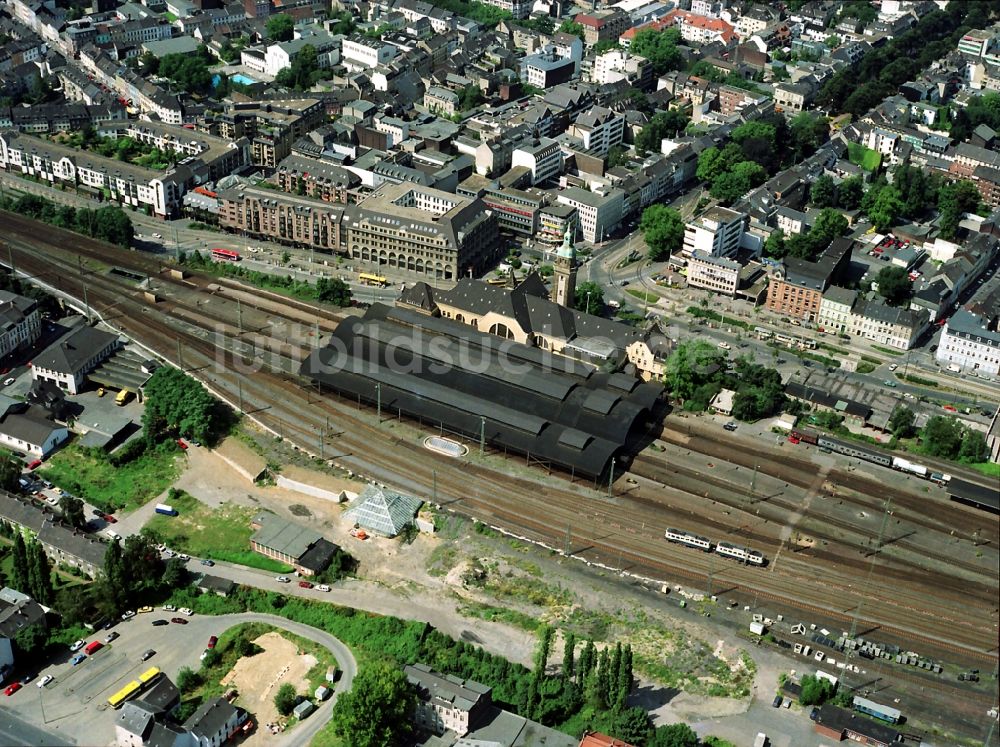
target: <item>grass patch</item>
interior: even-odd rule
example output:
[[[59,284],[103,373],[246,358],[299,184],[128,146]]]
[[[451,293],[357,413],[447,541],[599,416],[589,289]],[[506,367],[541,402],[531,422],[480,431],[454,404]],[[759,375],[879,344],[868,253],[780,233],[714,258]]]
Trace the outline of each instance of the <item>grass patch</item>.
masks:
[[[835,368],[839,368],[841,365],[840,361],[823,355],[802,350],[796,350],[792,349],[791,353],[802,359],[808,359],[819,362],[825,366]]]
[[[470,601],[464,603],[458,607],[458,612],[466,617],[508,624],[531,633],[535,633],[542,627],[542,623],[534,615],[530,615],[508,608],[502,608],[479,602]]]
[[[885,354],[890,355],[896,357],[901,357],[904,353],[900,351],[887,348],[882,346],[876,345],[872,345],[871,347],[876,350]]]
[[[851,355],[851,352],[846,349],[835,346],[825,343],[819,343],[819,347],[828,351],[834,353],[848,357]]]
[[[882,361],[873,357],[866,355],[861,355],[861,360],[865,362],[871,363],[877,366],[881,365]]]
[[[870,172],[877,170],[881,163],[881,154],[862,145],[853,142],[848,144],[848,149],[849,161]]]
[[[974,469],[989,477],[996,477],[1000,478],[1000,464],[986,462],[988,463],[982,463],[970,464],[969,466]]]
[[[629,288],[625,291],[630,295],[646,303],[655,303],[659,301],[659,296],[655,294]]]
[[[731,316],[725,317],[714,311],[693,306],[687,308],[687,313],[697,318],[701,318],[713,320],[731,326],[738,327],[744,329],[749,329],[751,325],[747,322]]]
[[[859,362],[856,368],[857,373],[866,374],[873,372],[877,367],[877,365],[870,362],[862,360],[863,361]]]
[[[896,372],[896,377],[904,381],[918,385],[933,388],[937,388],[938,384],[933,381],[909,374],[905,375]]]
[[[192,556],[236,563],[276,573],[286,573],[292,570],[289,566],[249,550],[249,541],[253,531],[250,526],[250,519],[260,511],[249,507],[226,503],[218,509],[212,509],[183,491],[176,491],[169,498],[170,503],[180,514],[174,517],[155,515],[147,522],[146,528],[152,531],[155,537],[173,549]]]
[[[435,548],[430,554],[427,563],[427,570],[428,574],[434,577],[442,577],[447,575],[458,563],[458,551],[450,544],[442,543]]]
[[[98,449],[87,449],[75,443],[54,455],[40,472],[42,477],[105,511],[134,510],[160,495],[175,481],[179,473],[182,453],[173,442],[167,442],[127,463],[115,465],[109,455]]]

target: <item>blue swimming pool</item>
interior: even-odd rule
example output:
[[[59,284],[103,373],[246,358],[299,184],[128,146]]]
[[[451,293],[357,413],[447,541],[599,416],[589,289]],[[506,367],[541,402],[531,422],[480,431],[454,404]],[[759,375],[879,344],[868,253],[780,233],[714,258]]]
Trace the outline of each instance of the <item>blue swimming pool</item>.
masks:
[[[249,77],[239,73],[231,76],[231,81],[242,85],[252,85],[259,82]]]

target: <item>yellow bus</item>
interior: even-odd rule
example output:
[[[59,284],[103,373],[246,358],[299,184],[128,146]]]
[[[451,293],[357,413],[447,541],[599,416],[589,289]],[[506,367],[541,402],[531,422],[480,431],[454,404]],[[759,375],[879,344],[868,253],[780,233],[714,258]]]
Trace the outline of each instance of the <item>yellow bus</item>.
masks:
[[[145,686],[158,677],[160,670],[156,667],[152,667],[140,675],[139,680],[142,685]]]
[[[359,273],[359,281],[362,285],[369,286],[376,286],[382,288],[387,287],[388,281],[386,277],[370,273]]]
[[[129,389],[123,388],[116,397],[115,402],[117,406],[124,406],[128,400],[131,393]]]
[[[133,680],[120,690],[108,699],[108,704],[113,708],[117,708],[122,705],[125,701],[137,694],[142,688],[142,684],[137,680]]]
[[[509,278],[503,277],[501,278],[491,278],[487,279],[487,283],[491,285],[506,285]]]

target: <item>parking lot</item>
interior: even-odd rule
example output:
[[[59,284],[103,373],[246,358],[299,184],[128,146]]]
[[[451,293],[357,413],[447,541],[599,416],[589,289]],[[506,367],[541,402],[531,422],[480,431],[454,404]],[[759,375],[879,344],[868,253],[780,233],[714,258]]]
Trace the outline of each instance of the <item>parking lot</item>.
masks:
[[[116,712],[108,707],[106,699],[150,667],[156,666],[173,679],[184,665],[196,669],[200,665],[199,657],[211,635],[219,635],[234,622],[222,618],[196,615],[188,618],[187,626],[173,623],[159,627],[151,626],[153,619],[169,620],[179,614],[157,608],[154,612],[137,615],[129,621],[119,621],[113,629],[120,637],[74,667],[69,662],[73,655],[68,648],[47,666],[34,673],[33,680],[11,696],[2,698],[3,708],[13,708],[25,719],[65,738],[67,743],[106,744],[114,740],[114,720]],[[103,630],[89,636],[85,642],[103,641],[108,632]],[[37,682],[46,675],[52,675],[55,679],[44,688],[37,688]],[[157,652],[145,662],[140,658],[148,648]]]

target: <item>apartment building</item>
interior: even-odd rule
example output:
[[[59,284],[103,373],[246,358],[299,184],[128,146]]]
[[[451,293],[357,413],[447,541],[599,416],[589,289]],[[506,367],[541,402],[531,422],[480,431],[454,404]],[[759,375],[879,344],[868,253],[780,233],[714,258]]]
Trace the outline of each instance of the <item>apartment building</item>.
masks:
[[[845,333],[851,326],[851,316],[857,296],[856,291],[836,286],[831,286],[823,293],[816,325],[824,332]]]
[[[612,8],[585,14],[578,14],[574,20],[582,26],[584,31],[584,42],[587,47],[591,47],[602,41],[614,41],[631,26],[631,20],[628,14],[619,8]]]
[[[453,279],[467,275],[470,271],[478,275],[488,270],[499,260],[501,251],[496,216],[485,208],[482,200],[459,197],[454,194],[424,187],[408,182],[387,184],[345,213],[344,220],[347,254],[354,260],[373,263],[435,279]]]
[[[511,164],[512,168],[523,167],[530,170],[532,186],[542,184],[561,175],[563,167],[563,154],[558,141],[545,137],[539,137],[520,145],[513,150]]]
[[[814,321],[818,318],[824,292],[847,272],[850,262],[852,243],[850,239],[837,237],[815,262],[786,257],[783,261],[780,269],[772,274],[768,287],[766,306],[769,310],[798,319]]]
[[[307,98],[235,102],[226,102],[224,111],[217,113],[210,113],[200,117],[197,125],[198,129],[232,141],[243,137],[249,138],[251,146],[251,157],[254,165],[277,168],[279,162],[289,155],[295,142],[326,121],[325,105],[321,99]]]
[[[863,337],[879,344],[901,350],[909,350],[929,324],[929,313],[922,309],[918,310],[889,306],[880,297],[864,301],[859,301],[855,306],[849,319],[850,325],[847,333],[857,336]]]
[[[781,110],[793,112],[801,112],[809,106],[816,94],[816,87],[803,80],[797,82],[783,82],[774,86],[774,98],[775,106]]]
[[[342,228],[344,207],[320,200],[243,185],[218,192],[219,208],[219,224],[221,228],[331,252],[339,252],[343,247]]]
[[[30,347],[39,337],[41,330],[40,315],[37,304],[34,300],[6,291],[0,290],[0,358],[8,355],[15,350]]]
[[[533,0],[482,0],[484,4],[499,8],[499,9],[510,13],[514,19],[522,19],[526,18],[530,15],[533,5]]]
[[[607,154],[611,148],[622,143],[624,134],[625,117],[607,108],[595,106],[579,115],[570,130],[570,135],[580,139],[585,150],[595,155],[602,156]]]
[[[460,105],[460,99],[457,93],[449,89],[438,86],[430,86],[425,92],[423,100],[423,107],[432,112],[444,116],[453,116],[459,111]]]
[[[936,359],[942,364],[959,366],[964,370],[996,376],[1000,373],[1000,331],[997,318],[990,319],[965,309],[958,309],[948,320],[943,329],[936,355]]]
[[[689,287],[709,290],[726,295],[735,296],[738,287],[741,266],[737,261],[718,256],[703,254],[696,251],[688,258],[687,267],[687,282]]]
[[[148,208],[151,214],[164,218],[174,218],[179,212],[185,188],[187,169],[173,169],[166,172],[159,172],[72,148],[12,131],[0,132],[0,168],[34,177],[51,184],[66,184],[88,188],[97,192],[106,191],[112,201],[138,208]]]
[[[578,212],[575,207],[565,204],[557,203],[542,207],[538,212],[538,231],[536,236],[539,241],[549,245],[556,246],[561,245],[568,228],[571,236],[576,236],[578,229]]]
[[[522,80],[533,86],[543,89],[569,81],[576,72],[578,63],[571,59],[560,56],[553,47],[547,46],[535,54],[524,57],[520,62],[520,75]]]
[[[209,179],[213,181],[239,170],[250,163],[251,157],[250,142],[244,137],[233,141],[193,131],[179,126],[140,120],[128,120],[114,130],[113,137],[129,137],[137,141],[177,155],[182,164],[188,159],[196,158],[207,167]]]
[[[292,154],[281,161],[274,176],[275,182],[283,191],[329,202],[345,204],[349,202],[349,191],[361,186],[361,179],[354,173],[336,164],[321,160]]]
[[[569,187],[559,192],[556,197],[557,202],[576,208],[579,219],[578,223],[583,240],[593,243],[603,242],[620,223],[623,215],[625,193],[620,189],[615,188],[603,195],[577,187]]]
[[[713,207],[695,220],[686,224],[682,253],[689,258],[697,252],[703,256],[731,258],[736,256],[743,236],[749,224],[749,220],[747,215],[722,207]]]
[[[637,88],[645,90],[652,86],[654,75],[653,67],[650,61],[643,57],[631,54],[626,50],[612,50],[598,56],[594,60],[590,76],[591,81],[600,85],[612,84],[624,81]]]
[[[418,663],[404,667],[405,676],[418,693],[417,706],[414,713],[414,719],[418,727],[442,735],[447,731],[464,737],[492,705],[491,688],[476,682],[436,672],[424,664]]]

